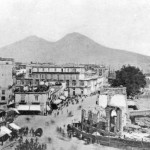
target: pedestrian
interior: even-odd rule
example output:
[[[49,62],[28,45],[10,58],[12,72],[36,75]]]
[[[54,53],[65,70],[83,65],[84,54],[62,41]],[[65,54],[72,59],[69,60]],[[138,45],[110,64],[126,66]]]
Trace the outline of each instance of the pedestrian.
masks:
[[[32,127],[29,132],[30,134],[31,137],[32,135]]]
[[[33,128],[32,133],[33,138],[35,136],[35,132]]]
[[[42,142],[42,150],[44,150],[45,146]]]
[[[29,129],[27,126],[26,131],[26,132],[28,136]]]
[[[35,142],[37,143],[38,142],[38,138],[36,136]]]
[[[45,144],[45,150],[47,149],[47,144]]]

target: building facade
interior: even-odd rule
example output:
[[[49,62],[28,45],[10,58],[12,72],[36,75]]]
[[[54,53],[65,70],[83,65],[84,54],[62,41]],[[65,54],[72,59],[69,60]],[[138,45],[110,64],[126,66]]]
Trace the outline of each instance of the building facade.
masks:
[[[50,111],[50,105],[51,101],[55,98],[58,98],[63,92],[63,87],[61,86],[46,87],[45,91],[44,89],[43,91],[43,87],[45,88],[45,86],[40,86],[41,91],[33,90],[34,89],[30,90],[26,89],[27,90],[20,91],[20,88],[19,91],[15,91],[15,101],[16,107],[21,113],[28,112],[35,112],[41,114],[47,114],[48,111]]]
[[[64,65],[60,66],[56,65],[47,65],[35,64],[31,64],[26,67],[26,74],[25,78],[28,79],[32,79],[31,83],[32,82],[33,84],[37,84],[41,81],[44,80],[51,82],[49,81],[62,82],[66,82],[67,88],[70,96],[71,95],[79,95],[83,94],[84,95],[88,95],[92,93],[97,91],[99,88],[99,87],[104,85],[105,78],[103,75],[102,71],[101,70],[101,75],[99,71],[94,73],[90,73],[87,71],[86,70],[84,65]]]
[[[0,108],[5,109],[10,98],[11,98],[12,94],[12,88],[11,88],[13,84],[13,74],[12,74],[14,66],[14,60],[10,58],[0,58]]]

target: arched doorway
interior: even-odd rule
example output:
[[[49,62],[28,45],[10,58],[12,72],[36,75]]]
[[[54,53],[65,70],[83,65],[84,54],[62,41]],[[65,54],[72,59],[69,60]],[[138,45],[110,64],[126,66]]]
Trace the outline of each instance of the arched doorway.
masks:
[[[117,113],[115,109],[112,109],[110,112],[110,132],[115,132],[116,123],[117,121],[116,122],[117,118]]]
[[[109,122],[110,128],[109,126],[110,132],[119,132],[121,129],[121,121],[122,123],[121,118],[122,120],[121,113],[121,109],[119,108],[114,107],[114,109],[113,107],[110,111],[110,124]]]

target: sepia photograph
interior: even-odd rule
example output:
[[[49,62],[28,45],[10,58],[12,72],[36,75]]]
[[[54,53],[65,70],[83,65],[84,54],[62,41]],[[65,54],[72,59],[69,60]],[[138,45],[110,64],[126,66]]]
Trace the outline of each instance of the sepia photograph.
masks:
[[[150,0],[0,0],[0,150],[150,150]]]

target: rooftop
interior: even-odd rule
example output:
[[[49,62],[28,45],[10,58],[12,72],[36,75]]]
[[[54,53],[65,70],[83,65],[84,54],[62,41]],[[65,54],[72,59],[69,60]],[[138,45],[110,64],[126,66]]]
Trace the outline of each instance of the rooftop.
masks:
[[[84,65],[76,64],[65,64],[61,65],[51,64],[42,63],[44,64],[38,63],[34,63],[36,64],[30,64],[27,66],[36,67],[42,67],[40,68],[44,67],[43,68],[49,67],[56,68],[71,68],[69,67],[73,68],[71,67],[76,68],[84,68]]]
[[[14,61],[14,59],[12,58],[4,58],[0,57],[0,61]]]

